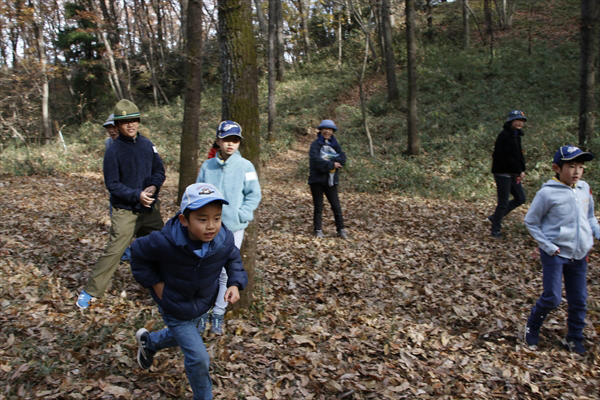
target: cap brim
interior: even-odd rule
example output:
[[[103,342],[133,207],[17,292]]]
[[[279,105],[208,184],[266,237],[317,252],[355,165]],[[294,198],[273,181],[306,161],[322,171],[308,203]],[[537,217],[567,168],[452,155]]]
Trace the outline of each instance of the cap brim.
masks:
[[[215,202],[219,202],[228,206],[229,202],[222,198],[214,197],[212,198],[206,198],[188,205],[186,207],[182,212],[186,209],[192,210],[196,210],[201,208],[208,204]]]
[[[223,139],[230,136],[235,136],[241,138],[239,139],[244,139],[240,134],[232,133],[231,134],[217,135],[218,140],[219,139]]]
[[[563,161],[572,161],[576,160],[580,161],[585,162],[593,160],[594,156],[594,155],[588,152],[583,152],[569,158],[563,157],[560,159]]]
[[[114,124],[115,126],[114,121],[109,121],[107,122],[106,122],[101,126],[105,127],[110,126],[114,126]]]

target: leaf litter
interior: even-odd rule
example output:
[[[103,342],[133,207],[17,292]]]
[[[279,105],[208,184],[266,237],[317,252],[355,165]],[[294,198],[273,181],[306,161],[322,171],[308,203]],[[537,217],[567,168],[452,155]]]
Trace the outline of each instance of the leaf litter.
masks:
[[[342,172],[340,196],[350,240],[337,239],[330,209],[324,212],[325,240],[312,237],[312,201],[307,182],[298,180],[294,168],[307,153],[307,141],[262,165],[263,200],[257,214],[259,225],[257,279],[252,310],[228,315],[225,336],[204,335],[210,356],[215,399],[391,399],[414,398],[599,398],[598,334],[600,327],[598,248],[590,252],[588,313],[585,334],[588,354],[583,357],[566,352],[560,342],[566,334],[566,303],[561,304],[542,329],[540,349],[529,349],[519,340],[530,308],[541,292],[541,268],[536,246],[521,223],[527,207],[516,209],[505,221],[505,239],[493,240],[484,219],[494,208],[492,201],[472,202],[415,198],[406,193],[373,194],[346,192]],[[73,305],[108,237],[108,196],[100,174],[74,174],[55,177],[4,177],[1,187],[0,282],[0,399],[34,398],[55,399],[161,399],[192,398],[179,349],[158,352],[153,368],[144,372],[137,366],[134,334],[138,328],[159,329],[164,325],[149,295],[133,280],[127,262],[119,267],[106,294],[83,313]],[[175,214],[177,174],[168,172],[160,206],[165,219]],[[531,197],[538,188],[525,187]]]

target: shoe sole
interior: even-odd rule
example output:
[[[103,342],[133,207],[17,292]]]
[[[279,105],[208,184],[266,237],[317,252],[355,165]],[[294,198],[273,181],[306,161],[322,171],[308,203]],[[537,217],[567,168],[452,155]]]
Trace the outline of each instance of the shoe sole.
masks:
[[[135,337],[138,344],[137,361],[140,368],[145,369],[149,369],[149,367],[146,368],[141,361],[140,357],[142,352],[143,352],[143,345],[141,341],[141,338],[144,333],[148,333],[148,330],[144,328],[140,328],[136,333]]]

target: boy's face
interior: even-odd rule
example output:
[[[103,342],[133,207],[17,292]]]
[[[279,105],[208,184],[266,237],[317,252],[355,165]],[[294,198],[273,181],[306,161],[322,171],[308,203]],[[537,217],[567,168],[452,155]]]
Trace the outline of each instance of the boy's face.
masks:
[[[107,127],[106,125],[106,130],[109,137],[114,140],[118,137],[118,128],[114,125],[108,125]]]
[[[563,164],[562,168],[555,164],[551,165],[553,169],[559,176],[560,181],[569,186],[571,186],[577,182],[582,176],[584,172],[584,163],[575,161],[568,161]]]
[[[522,129],[524,126],[526,121],[522,119],[517,119],[512,121],[511,125],[513,129],[518,130]]]
[[[241,142],[240,137],[236,136],[229,136],[222,139],[218,139],[217,142],[220,148],[221,157],[227,159],[232,155],[239,149]]]
[[[325,139],[328,140],[332,137],[334,130],[330,128],[322,128],[320,132],[321,132],[321,136]]]
[[[137,119],[131,119],[121,120],[115,121],[117,125],[119,132],[125,136],[125,137],[132,138],[136,137],[140,122],[140,120],[136,118]]]
[[[179,220],[182,225],[187,227],[189,238],[195,241],[209,242],[213,240],[221,229],[222,221],[221,222],[222,204],[217,202],[212,202],[190,213],[187,220],[183,214],[179,214]]]

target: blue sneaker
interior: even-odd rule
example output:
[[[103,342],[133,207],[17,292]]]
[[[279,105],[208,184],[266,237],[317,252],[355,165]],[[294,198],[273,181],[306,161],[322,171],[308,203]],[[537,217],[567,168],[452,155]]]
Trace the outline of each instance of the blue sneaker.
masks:
[[[131,248],[128,246],[124,252],[121,258],[121,261],[130,261],[131,257]]]
[[[203,335],[206,329],[208,322],[208,313],[205,313],[205,314],[201,316],[197,324],[197,329],[200,334]]]
[[[89,307],[92,296],[82,290],[82,291],[78,298],[76,302],[76,305],[81,309],[85,309]]]
[[[217,335],[222,335],[223,333],[224,315],[220,314],[213,314],[211,318],[211,332]]]
[[[569,339],[568,337],[566,341],[565,339],[565,345],[567,349],[571,352],[572,352],[576,353],[580,355],[585,355],[586,351],[581,340],[575,339]]]
[[[535,327],[530,326],[527,321],[525,325],[523,338],[525,342],[528,346],[533,346],[537,347],[539,344],[539,339],[540,327],[535,328]]]

